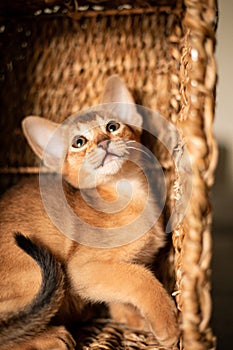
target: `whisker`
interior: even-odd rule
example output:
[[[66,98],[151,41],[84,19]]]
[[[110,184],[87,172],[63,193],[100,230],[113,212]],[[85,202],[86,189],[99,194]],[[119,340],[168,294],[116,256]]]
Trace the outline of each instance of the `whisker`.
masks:
[[[125,144],[132,143],[137,143],[137,141],[133,140],[129,140],[125,142],[127,143]]]
[[[127,146],[127,149],[133,149],[141,152],[148,156],[150,159],[152,158],[150,154],[143,150],[143,149],[130,146]]]

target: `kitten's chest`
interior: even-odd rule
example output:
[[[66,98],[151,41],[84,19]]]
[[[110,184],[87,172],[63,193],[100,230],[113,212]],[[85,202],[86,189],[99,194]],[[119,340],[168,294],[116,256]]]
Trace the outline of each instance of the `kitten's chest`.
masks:
[[[101,246],[101,239],[105,238],[105,232],[107,237],[111,237],[109,246],[114,248],[109,250],[105,244],[104,246],[108,249],[101,250],[84,247],[80,249],[84,251],[83,258],[91,256],[93,259],[100,260],[132,261],[146,263],[150,263],[153,255],[164,243],[164,235],[159,222],[159,211],[151,194],[146,186],[136,179],[128,183],[126,180],[118,181],[118,187],[113,188],[103,188],[96,192],[92,191],[86,192],[85,204],[78,207],[82,210],[83,220],[93,227],[102,228],[100,236],[98,240],[98,246]],[[89,201],[88,208],[83,208]],[[86,230],[84,235],[90,235]],[[114,232],[114,236],[110,235]],[[86,262],[82,261],[82,264]]]
[[[118,181],[98,188],[79,191],[78,195],[73,203],[74,209],[78,217],[93,226],[107,228],[105,229],[120,227],[127,225],[142,215],[146,222],[153,210],[148,210],[149,206],[153,206],[153,202],[149,195],[148,189],[141,182],[136,179],[127,179],[123,178]]]

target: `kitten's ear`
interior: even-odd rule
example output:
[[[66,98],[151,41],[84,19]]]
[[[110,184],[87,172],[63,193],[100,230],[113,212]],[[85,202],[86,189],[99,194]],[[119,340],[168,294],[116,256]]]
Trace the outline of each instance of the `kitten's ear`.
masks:
[[[23,132],[28,142],[32,149],[39,158],[42,159],[45,165],[54,170],[57,170],[59,167],[60,161],[63,155],[64,149],[64,140],[62,132],[62,128],[57,128],[58,124],[43,118],[35,116],[30,116],[23,119],[22,126]]]
[[[141,115],[137,111],[136,106],[133,98],[131,94],[123,82],[118,75],[112,75],[107,81],[104,90],[102,98],[102,103],[107,103],[109,104],[117,102],[116,103],[113,108],[117,113],[122,121],[129,124],[134,125],[141,127],[142,123],[142,119]]]

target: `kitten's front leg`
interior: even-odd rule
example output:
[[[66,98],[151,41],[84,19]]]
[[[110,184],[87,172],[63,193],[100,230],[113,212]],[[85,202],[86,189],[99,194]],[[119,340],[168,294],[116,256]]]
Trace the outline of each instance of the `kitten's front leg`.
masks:
[[[118,302],[131,304],[137,308],[149,323],[155,335],[161,344],[167,346],[177,345],[179,333],[175,307],[174,303],[160,283],[153,275],[153,274],[144,267],[140,265],[125,263],[110,263],[93,261],[81,266],[78,263],[78,257],[74,257],[70,262],[68,269],[72,284],[76,291],[82,298],[97,302],[104,302],[111,303]]]

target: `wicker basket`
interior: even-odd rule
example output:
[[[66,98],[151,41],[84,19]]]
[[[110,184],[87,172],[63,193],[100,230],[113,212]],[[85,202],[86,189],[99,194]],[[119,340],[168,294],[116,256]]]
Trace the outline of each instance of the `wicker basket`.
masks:
[[[0,121],[1,158],[0,163],[1,189],[3,190],[23,176],[38,173],[38,162],[25,142],[20,126],[23,116],[31,114],[44,116],[59,122],[72,113],[96,103],[106,79],[111,73],[117,73],[125,80],[137,103],[158,111],[180,129],[189,152],[193,171],[193,187],[191,201],[186,215],[181,224],[173,231],[167,262],[166,280],[169,276],[180,314],[182,333],[180,349],[190,350],[215,349],[215,339],[209,325],[211,314],[210,279],[211,239],[210,231],[211,217],[209,198],[209,190],[213,183],[213,177],[217,156],[216,144],[212,132],[215,99],[216,69],[214,54],[216,18],[217,8],[215,0],[147,0],[91,1],[34,0],[28,1],[16,0],[0,3],[0,38],[1,50],[0,83],[1,116]],[[134,331],[106,320],[98,320],[78,330],[78,349],[161,349],[149,333]],[[169,195],[167,206],[168,211],[177,199],[181,179],[177,175],[170,161],[162,154],[160,160],[165,171]]]

